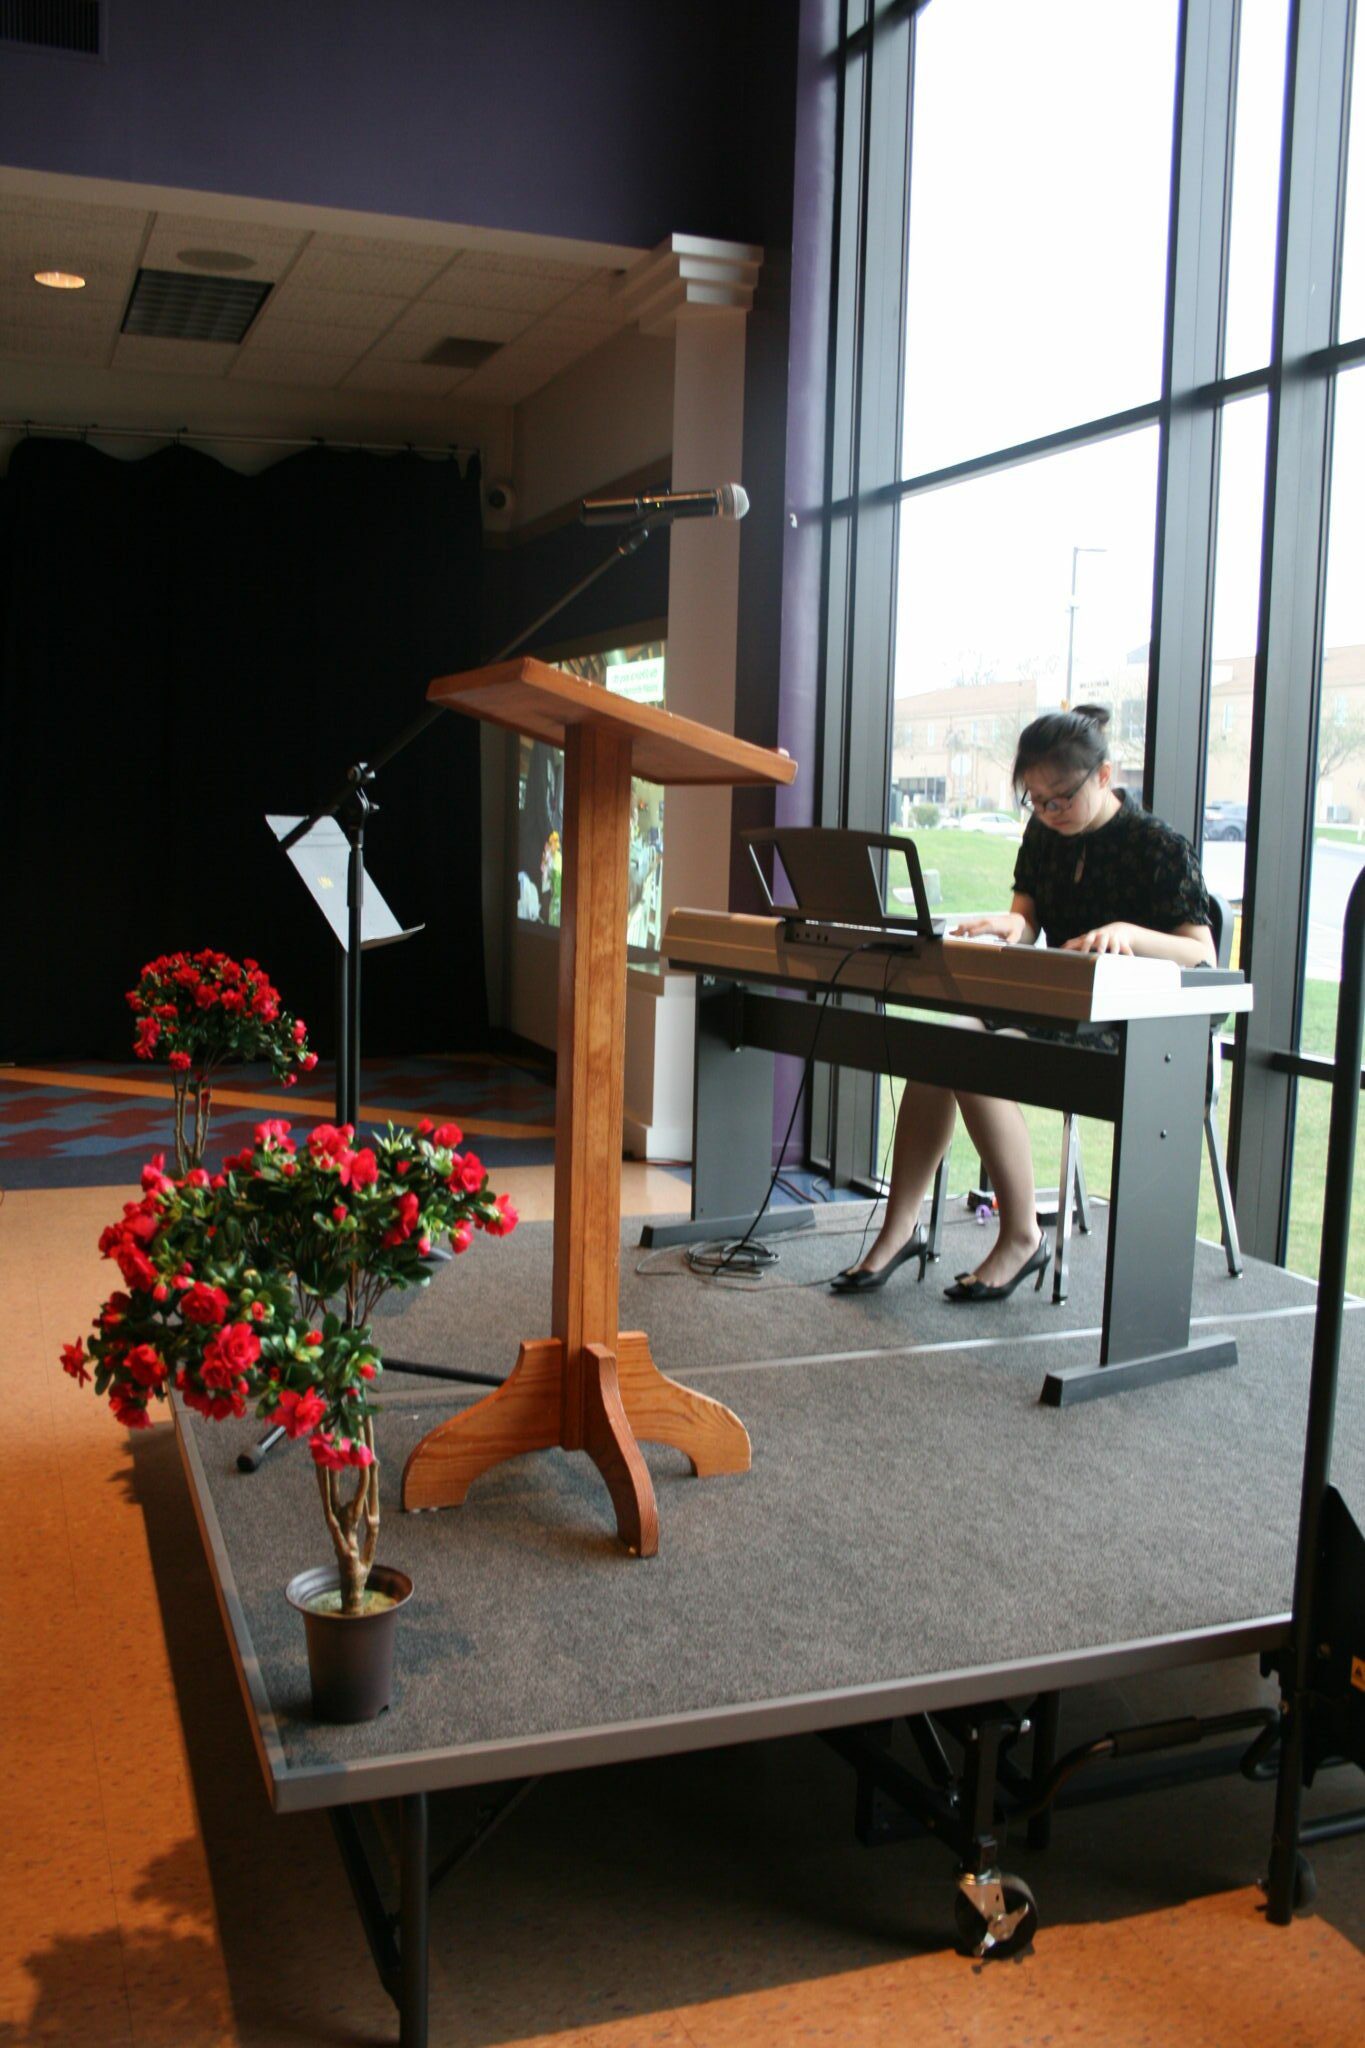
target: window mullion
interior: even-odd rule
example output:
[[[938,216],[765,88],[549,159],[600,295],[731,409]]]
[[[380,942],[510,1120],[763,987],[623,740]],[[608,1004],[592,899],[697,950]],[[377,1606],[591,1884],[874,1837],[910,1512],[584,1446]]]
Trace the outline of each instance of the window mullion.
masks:
[[[1197,842],[1202,807],[1209,673],[1218,415],[1215,406],[1191,402],[1198,389],[1214,384],[1220,374],[1231,186],[1233,112],[1238,8],[1235,0],[1186,0],[1182,20],[1157,505],[1157,552],[1148,703],[1144,795],[1149,807]]]
[[[1243,1243],[1256,1256],[1280,1260],[1284,1254],[1291,1172],[1294,1079],[1273,1064],[1273,1053],[1295,1042],[1307,906],[1308,856],[1312,826],[1316,683],[1320,668],[1331,401],[1331,377],[1304,360],[1332,342],[1345,133],[1345,96],[1351,0],[1297,0],[1292,10],[1268,438],[1266,512],[1255,681],[1242,961],[1256,987],[1256,1008],[1237,1024],[1238,1061],[1229,1150]]]

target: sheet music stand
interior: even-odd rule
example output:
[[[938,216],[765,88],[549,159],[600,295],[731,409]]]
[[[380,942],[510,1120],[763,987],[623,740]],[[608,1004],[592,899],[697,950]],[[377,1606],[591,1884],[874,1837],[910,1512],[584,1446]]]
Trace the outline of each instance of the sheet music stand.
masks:
[[[476,1476],[513,1455],[554,1447],[585,1450],[598,1466],[613,1501],[620,1539],[634,1555],[653,1555],[659,1544],[653,1485],[636,1439],[668,1443],[684,1453],[698,1476],[749,1469],[750,1443],[741,1421],[728,1408],[665,1377],[654,1363],[645,1333],[618,1331],[621,1148],[623,1129],[629,821],[631,773],[663,785],[786,784],[797,772],[790,758],[628,699],[527,657],[432,682],[429,701],[565,749],[565,834],[559,963],[553,1276],[551,1334],[522,1341],[514,1370],[496,1391],[430,1432],[411,1452],[402,1479],[406,1510],[458,1505]]]
[[[278,841],[288,841],[285,850],[338,942],[338,969],[336,1072],[336,1121],[356,1125],[359,1117],[361,954],[414,936],[425,927],[403,928],[369,878],[363,864],[363,825],[372,806],[362,786],[357,791],[358,817],[326,816],[313,823],[305,834],[289,839],[304,822],[303,818],[268,814],[266,821]]]
[[[266,819],[332,931],[338,946],[336,1081],[336,1123],[358,1125],[360,1108],[360,1057],[361,955],[415,935],[425,927],[403,928],[366,874],[363,862],[363,827],[372,805],[366,790],[367,770],[354,783],[353,794],[336,814],[326,814],[309,823],[298,817],[268,814]],[[450,1368],[431,1368],[390,1358],[388,1368],[426,1377],[494,1385],[491,1376]],[[287,1436],[283,1426],[276,1423],[251,1449],[238,1453],[237,1468],[245,1473],[258,1471],[268,1453]]]

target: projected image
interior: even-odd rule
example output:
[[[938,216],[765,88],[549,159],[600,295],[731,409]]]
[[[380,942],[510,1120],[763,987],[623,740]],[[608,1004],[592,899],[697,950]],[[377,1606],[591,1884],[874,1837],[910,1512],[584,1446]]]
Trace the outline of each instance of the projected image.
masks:
[[[524,737],[520,741],[517,780],[517,919],[555,928],[560,924],[564,850],[563,751]],[[628,946],[655,953],[660,946],[664,792],[659,786],[632,777],[627,930]],[[663,706],[665,699],[665,649],[662,640],[565,658],[554,665],[635,701]]]

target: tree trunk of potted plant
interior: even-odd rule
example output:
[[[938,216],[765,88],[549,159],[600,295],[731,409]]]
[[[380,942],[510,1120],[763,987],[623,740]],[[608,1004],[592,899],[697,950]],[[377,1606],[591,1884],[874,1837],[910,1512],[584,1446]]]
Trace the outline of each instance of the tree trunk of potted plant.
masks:
[[[342,1473],[319,1465],[317,1476],[326,1522],[337,1554],[341,1589],[341,1611],[348,1616],[364,1611],[364,1596],[375,1554],[380,1523],[379,1468],[377,1460],[360,1469],[357,1484],[349,1502],[343,1498]],[[365,1418],[361,1437],[373,1455],[374,1435],[372,1418]]]

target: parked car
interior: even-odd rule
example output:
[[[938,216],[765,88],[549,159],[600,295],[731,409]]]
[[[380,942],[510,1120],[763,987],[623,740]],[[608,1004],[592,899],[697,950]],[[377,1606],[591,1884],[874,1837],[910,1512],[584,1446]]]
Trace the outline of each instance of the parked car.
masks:
[[[1203,821],[1203,836],[1206,843],[1212,841],[1244,841],[1247,833],[1247,804],[1214,799],[1206,804]]]
[[[995,836],[1022,837],[1022,823],[1018,818],[1007,812],[996,810],[965,811],[957,821],[961,830],[980,832]]]

